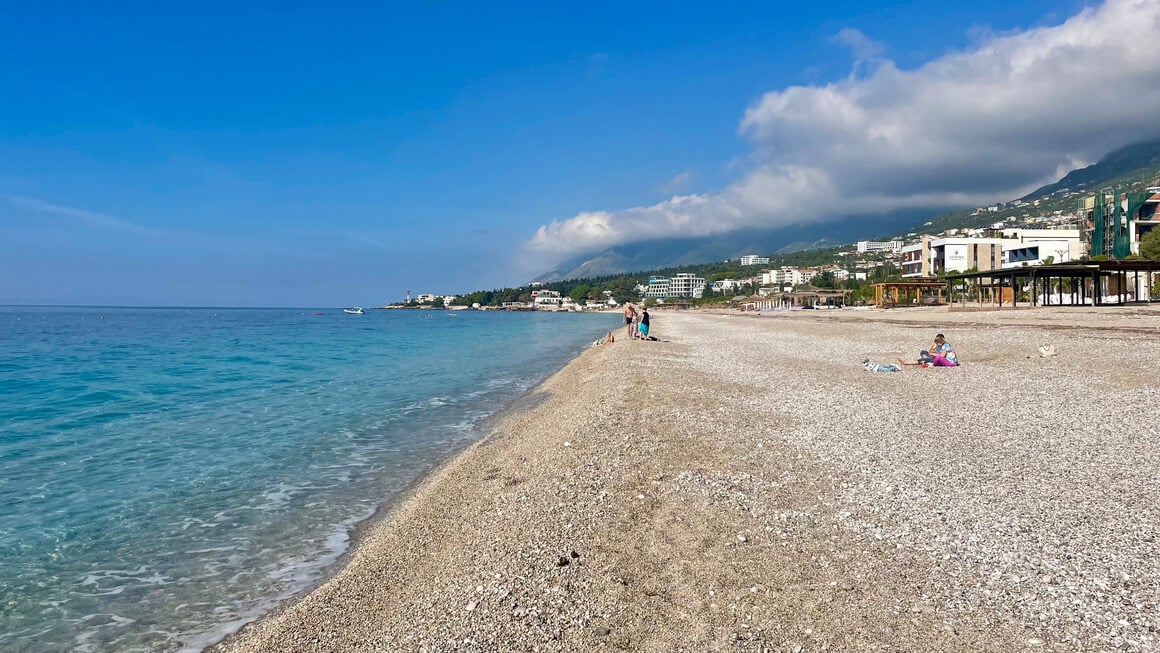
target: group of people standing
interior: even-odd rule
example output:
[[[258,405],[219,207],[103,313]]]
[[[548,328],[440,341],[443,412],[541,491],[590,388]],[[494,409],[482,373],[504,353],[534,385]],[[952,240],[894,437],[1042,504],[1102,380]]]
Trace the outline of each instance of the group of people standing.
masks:
[[[629,338],[640,339],[649,339],[650,317],[646,307],[638,307],[631,303],[626,303],[623,310],[624,319],[626,327],[626,334]]]

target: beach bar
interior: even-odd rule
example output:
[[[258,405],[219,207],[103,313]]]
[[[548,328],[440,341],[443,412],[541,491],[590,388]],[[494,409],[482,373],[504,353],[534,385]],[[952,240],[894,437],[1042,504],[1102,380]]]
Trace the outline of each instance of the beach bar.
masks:
[[[1019,308],[1022,301],[1024,307],[1090,305],[1097,306],[1155,302],[1153,289],[1160,278],[1160,260],[1107,260],[1103,261],[1086,261],[1022,267],[961,274],[948,276],[952,295],[964,306],[971,302],[984,306]]]
[[[932,279],[884,282],[872,284],[875,291],[875,306],[879,308],[887,308],[908,306],[933,305],[944,305],[944,293],[948,285],[944,280]]]

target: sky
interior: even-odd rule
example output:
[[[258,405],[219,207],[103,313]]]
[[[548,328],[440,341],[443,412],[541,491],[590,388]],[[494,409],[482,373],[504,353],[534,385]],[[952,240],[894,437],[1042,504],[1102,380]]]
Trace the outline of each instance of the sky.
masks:
[[[1125,144],[1160,135],[1160,0],[1059,0],[865,3],[837,0],[825,3],[589,3],[568,7],[510,3],[7,3],[0,27],[0,304],[279,306],[383,305],[412,292],[452,293],[522,283],[570,257],[633,241],[834,219],[855,204],[861,213],[917,206],[963,206],[1007,199]]]

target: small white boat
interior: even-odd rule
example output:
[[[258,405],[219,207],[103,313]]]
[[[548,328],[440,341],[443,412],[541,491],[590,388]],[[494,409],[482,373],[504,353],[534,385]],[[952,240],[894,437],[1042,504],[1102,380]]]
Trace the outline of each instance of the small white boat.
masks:
[[[354,307],[352,308],[347,308],[343,309],[344,313],[356,315],[362,315],[366,313],[362,307]]]

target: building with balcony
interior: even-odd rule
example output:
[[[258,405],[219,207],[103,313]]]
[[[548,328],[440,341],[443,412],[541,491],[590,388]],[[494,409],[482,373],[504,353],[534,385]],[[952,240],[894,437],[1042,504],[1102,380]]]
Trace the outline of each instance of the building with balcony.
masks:
[[[1062,263],[1077,260],[1082,257],[1081,231],[1077,229],[1012,229],[1004,231],[1004,236],[1016,241],[1003,246],[1002,268],[1018,267],[1044,264],[1049,261],[1053,263]]]
[[[740,258],[740,265],[745,266],[769,264],[772,258],[753,255],[746,255],[741,257]]]
[[[923,278],[932,276],[930,249],[931,237],[923,235],[919,242],[904,246],[899,250],[901,271],[904,278]]]
[[[896,240],[890,241],[858,241],[856,245],[858,253],[877,252],[882,252],[897,253],[902,249],[903,245],[902,241]]]
[[[560,292],[551,290],[538,290],[532,292],[533,300],[533,305],[538,308],[543,307],[557,307],[561,306],[563,302]]]
[[[650,276],[644,294],[646,298],[662,299],[671,298],[702,298],[705,286],[705,278],[697,276],[691,273],[680,273],[672,277]]]
[[[1102,255],[1112,259],[1123,259],[1133,254],[1139,254],[1139,241],[1146,234],[1160,224],[1160,185],[1143,190],[1124,193],[1116,192],[1100,192],[1080,200],[1079,213],[1086,218],[1091,235],[1090,242],[1090,255],[1095,256]]]

